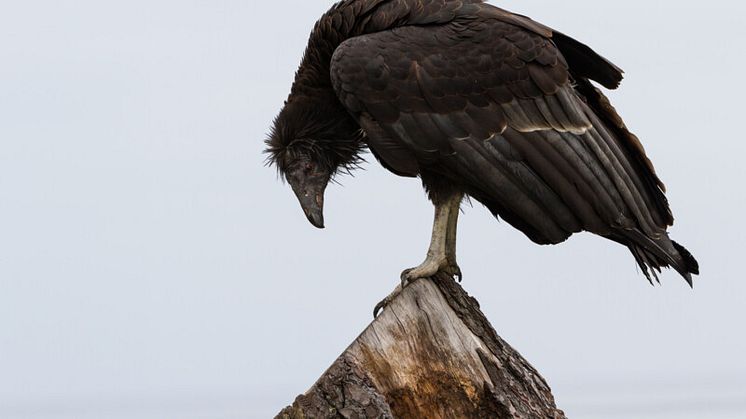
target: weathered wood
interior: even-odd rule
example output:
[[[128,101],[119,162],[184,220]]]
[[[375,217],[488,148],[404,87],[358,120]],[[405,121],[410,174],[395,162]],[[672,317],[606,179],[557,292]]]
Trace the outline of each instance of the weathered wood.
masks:
[[[307,393],[298,397],[292,405],[281,412],[275,419],[330,418],[433,418],[565,419],[564,413],[557,409],[549,386],[534,368],[516,351],[498,336],[481,311],[476,300],[471,297],[447,275],[438,275],[430,280],[419,280],[407,287],[334,363]]]

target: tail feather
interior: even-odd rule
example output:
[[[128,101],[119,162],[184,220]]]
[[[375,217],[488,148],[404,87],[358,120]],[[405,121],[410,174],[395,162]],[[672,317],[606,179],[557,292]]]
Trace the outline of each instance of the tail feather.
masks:
[[[655,285],[653,278],[659,285],[661,284],[660,279],[654,265],[651,261],[644,249],[634,245],[629,247],[629,248],[642,272],[647,278],[651,285]]]
[[[699,264],[689,251],[665,235],[658,239],[651,238],[636,230],[627,230],[620,241],[627,246],[630,250],[645,276],[651,283],[660,282],[658,275],[662,268],[673,268],[693,287],[693,275],[699,275]]]
[[[672,244],[677,251],[683,259],[686,265],[687,270],[693,274],[699,275],[699,263],[689,251],[681,245],[676,242],[672,240]]]

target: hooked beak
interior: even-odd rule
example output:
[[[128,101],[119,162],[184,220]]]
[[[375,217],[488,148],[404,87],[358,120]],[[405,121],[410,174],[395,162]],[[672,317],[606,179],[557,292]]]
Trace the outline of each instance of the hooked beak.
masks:
[[[311,224],[320,229],[324,228],[323,206],[324,200],[324,194],[329,178],[326,176],[310,176],[298,181],[290,181],[291,186],[298,199],[307,218]]]

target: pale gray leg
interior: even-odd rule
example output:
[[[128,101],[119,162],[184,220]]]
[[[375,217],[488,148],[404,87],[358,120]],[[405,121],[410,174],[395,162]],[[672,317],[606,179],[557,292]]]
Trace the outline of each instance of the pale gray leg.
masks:
[[[460,194],[451,200],[450,201],[451,208],[450,210],[447,230],[446,243],[446,256],[449,267],[448,270],[460,283],[462,279],[462,272],[457,262],[456,255],[456,248],[458,224],[458,219],[460,211],[460,205],[464,194]]]
[[[417,279],[430,277],[436,274],[442,268],[446,268],[448,264],[446,253],[446,246],[450,215],[452,208],[450,201],[435,206],[435,213],[430,245],[428,249],[425,261],[416,267],[408,269],[402,272],[401,279],[403,287]]]

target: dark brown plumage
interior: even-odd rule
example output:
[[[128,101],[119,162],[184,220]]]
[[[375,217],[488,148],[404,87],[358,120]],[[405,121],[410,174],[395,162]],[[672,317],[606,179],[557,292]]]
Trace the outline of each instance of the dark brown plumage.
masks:
[[[338,171],[356,165],[359,151],[366,146],[387,169],[400,176],[420,177],[436,205],[459,193],[467,193],[539,244],[558,244],[579,231],[589,231],[627,246],[650,281],[664,267],[674,267],[691,285],[691,274],[698,274],[698,264],[689,252],[671,240],[665,230],[674,222],[662,186],[638,139],[631,133],[594,81],[608,88],[617,88],[622,79],[622,71],[580,42],[536,22],[476,0],[342,0],[317,22],[285,108],[276,119],[268,144],[271,159],[290,182],[314,225],[323,226],[321,211],[325,184]]]

